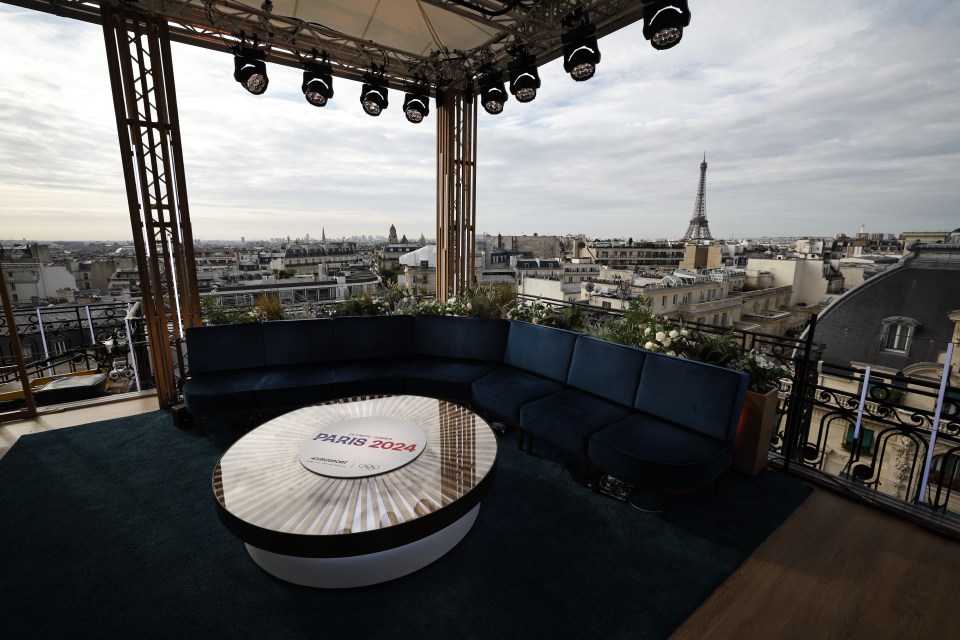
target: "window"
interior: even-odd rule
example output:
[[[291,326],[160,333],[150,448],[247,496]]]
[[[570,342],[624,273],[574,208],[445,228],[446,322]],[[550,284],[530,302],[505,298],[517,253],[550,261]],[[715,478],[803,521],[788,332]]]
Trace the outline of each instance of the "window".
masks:
[[[611,303],[608,301],[602,301],[602,308],[608,309],[611,308]]]
[[[881,350],[883,351],[908,355],[916,328],[920,326],[919,322],[911,318],[897,316],[887,318],[882,321]]]
[[[667,303],[667,296],[663,296],[661,305],[662,307],[666,307]]]

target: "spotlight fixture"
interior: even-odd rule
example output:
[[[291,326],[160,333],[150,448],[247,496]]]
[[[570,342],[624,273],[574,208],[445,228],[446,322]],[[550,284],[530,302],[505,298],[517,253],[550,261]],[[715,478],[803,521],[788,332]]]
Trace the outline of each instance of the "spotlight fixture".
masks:
[[[329,63],[325,59],[321,62],[307,62],[304,67],[303,80],[301,89],[308,103],[317,107],[324,107],[334,94],[332,79],[332,71]]]
[[[406,93],[404,105],[405,116],[409,122],[417,124],[421,122],[429,113],[429,96],[424,94]]]
[[[526,103],[536,99],[537,89],[542,85],[534,56],[528,54],[524,54],[517,57],[510,66],[510,91],[520,103]]]
[[[508,98],[502,78],[502,74],[498,71],[491,69],[487,69],[480,79],[480,88],[481,104],[486,111],[493,116],[501,113]]]
[[[412,91],[406,93],[403,107],[407,120],[412,123],[417,124],[421,122],[429,113],[429,89],[424,83],[419,83],[414,86]]]
[[[239,46],[234,49],[235,61],[234,79],[242,85],[246,90],[255,95],[262,95],[266,90],[269,82],[264,61],[266,54],[261,49]]]
[[[643,30],[644,37],[651,42],[652,46],[658,50],[668,49],[678,44],[682,37],[684,27],[689,25],[691,17],[687,0],[645,0],[643,10],[644,25]]]
[[[369,73],[364,76],[364,81],[360,100],[364,111],[369,115],[374,117],[379,116],[382,111],[388,107],[388,91],[385,79],[382,73],[379,74]]]
[[[598,46],[595,24],[583,23],[561,35],[561,41],[563,45],[564,69],[576,81],[586,81],[595,75],[596,66],[600,60],[601,56]]]

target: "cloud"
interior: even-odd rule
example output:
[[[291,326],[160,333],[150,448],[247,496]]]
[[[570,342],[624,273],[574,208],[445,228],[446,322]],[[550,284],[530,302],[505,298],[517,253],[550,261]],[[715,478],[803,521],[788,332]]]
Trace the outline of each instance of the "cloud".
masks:
[[[565,233],[642,238],[675,238],[683,233],[692,214],[703,153],[707,154],[707,216],[716,237],[853,234],[863,224],[871,233],[955,228],[959,186],[953,172],[960,154],[960,41],[960,5],[949,2],[868,1],[783,3],[742,0],[733,8],[722,3],[693,2],[693,20],[677,48],[655,52],[634,24],[600,40],[602,59],[593,80],[573,83],[557,59],[541,68],[543,84],[536,101],[523,105],[511,99],[500,117],[479,113],[477,205],[478,230],[494,233]],[[299,71],[270,65],[270,86],[265,96],[251,97],[232,80],[230,56],[174,44],[174,59],[190,212],[196,238],[320,235],[385,234],[391,223],[408,236],[433,235],[435,226],[435,114],[419,126],[405,122],[400,93],[391,91],[391,106],[378,118],[367,117],[359,108],[359,84],[335,79],[335,98],[323,109],[312,108],[301,98]],[[0,7],[0,45],[8,85],[19,87],[0,98],[0,237],[49,237],[48,229],[78,238],[115,237],[128,218],[100,27],[5,6]]]

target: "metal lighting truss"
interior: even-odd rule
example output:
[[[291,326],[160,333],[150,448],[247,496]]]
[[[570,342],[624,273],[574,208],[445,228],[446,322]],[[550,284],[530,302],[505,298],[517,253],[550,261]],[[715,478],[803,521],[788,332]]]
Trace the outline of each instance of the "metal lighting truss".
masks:
[[[436,293],[438,297],[456,294],[464,290],[472,282],[475,270],[474,259],[476,215],[476,176],[477,100],[466,101],[462,94],[449,92],[437,112],[437,276]]]
[[[185,328],[202,324],[183,162],[169,39],[166,20],[137,13],[129,14],[122,5],[117,7],[103,3],[102,20],[131,223],[151,355],[160,407],[170,407],[178,401],[175,370],[179,368],[180,380],[184,377],[182,358],[177,357]]]
[[[421,78],[426,79],[434,89],[438,83],[460,86],[477,76],[481,68],[491,65],[505,71],[516,45],[522,45],[541,64],[562,56],[561,34],[567,29],[561,21],[578,7],[595,27],[598,38],[643,18],[643,3],[638,0],[511,0],[419,0],[423,3],[472,21],[494,32],[487,40],[468,50],[433,50],[427,55],[401,50],[299,19],[274,13],[270,0],[258,8],[232,0],[142,0],[126,3],[91,0],[0,0],[6,3],[94,23],[100,23],[100,5],[128,6],[130,10],[167,21],[171,41],[230,53],[241,40],[241,33],[248,40],[255,39],[268,53],[268,62],[299,68],[319,51],[326,52],[330,59],[333,75],[357,81],[376,68],[385,67],[385,79],[390,88],[404,90]]]

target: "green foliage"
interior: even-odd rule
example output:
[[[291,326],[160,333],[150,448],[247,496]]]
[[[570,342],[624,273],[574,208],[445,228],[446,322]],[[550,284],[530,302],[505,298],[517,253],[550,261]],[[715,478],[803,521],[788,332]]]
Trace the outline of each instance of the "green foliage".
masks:
[[[225,307],[220,304],[217,298],[210,296],[205,296],[201,298],[201,314],[205,325],[212,325],[229,324],[243,322],[255,322],[257,318],[251,307]]]
[[[748,373],[750,377],[748,389],[758,393],[765,393],[771,390],[779,388],[779,382],[781,378],[789,377],[790,370],[780,365],[772,359],[754,350],[748,352],[741,352],[726,364],[728,368]]]
[[[722,334],[714,334],[700,331],[694,333],[690,346],[685,354],[688,358],[719,366],[726,367],[737,357],[741,354],[740,345],[731,330]]]
[[[649,299],[631,300],[627,310],[622,317],[608,319],[595,327],[589,332],[594,336],[608,341],[672,355],[686,357],[692,344],[691,336],[682,321],[672,321],[665,316],[653,313]]]

